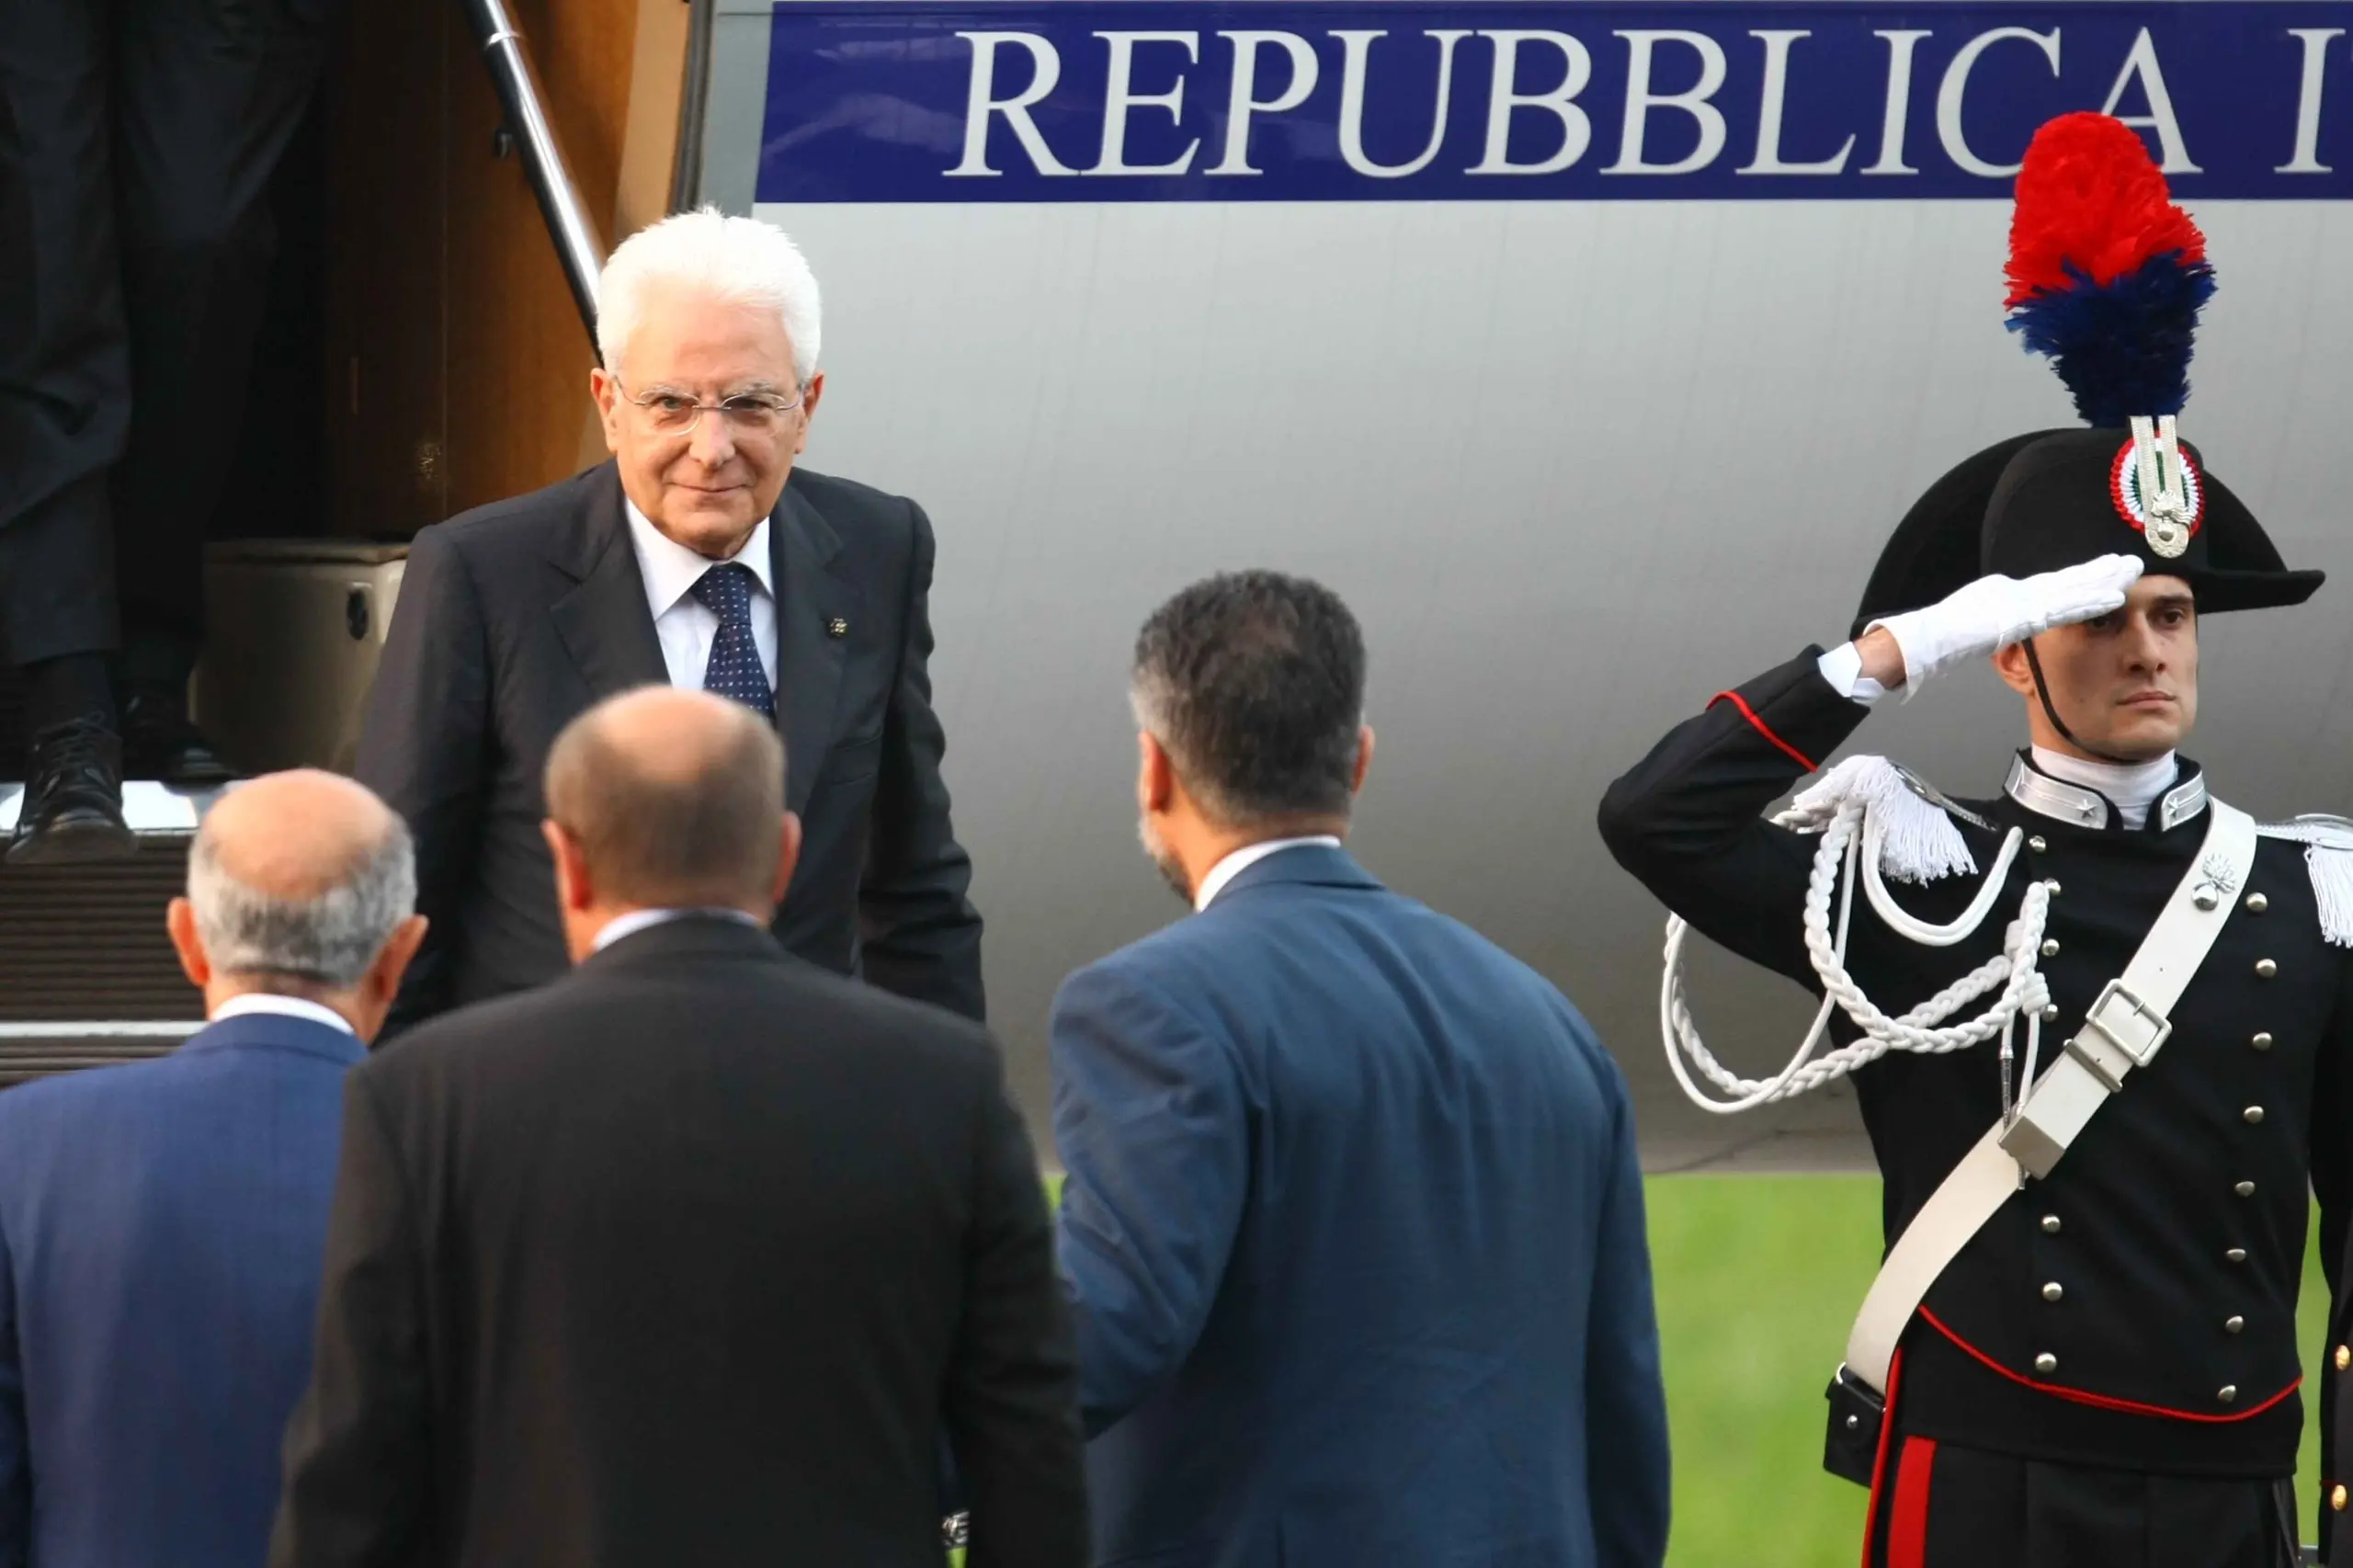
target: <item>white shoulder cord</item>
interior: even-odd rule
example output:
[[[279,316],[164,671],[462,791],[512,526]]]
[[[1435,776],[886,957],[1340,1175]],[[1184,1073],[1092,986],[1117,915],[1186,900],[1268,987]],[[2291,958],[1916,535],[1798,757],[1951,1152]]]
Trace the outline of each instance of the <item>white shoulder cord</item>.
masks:
[[[1949,1053],[2000,1036],[2005,1122],[2014,1119],[2012,1030],[2021,1014],[2027,1020],[2026,1070],[2015,1086],[2020,1090],[2033,1082],[2049,987],[2037,968],[2051,894],[2043,881],[2029,882],[2018,917],[2006,931],[2004,951],[1900,1018],[1890,1018],[1864,994],[1847,970],[1845,960],[1857,874],[1874,910],[1893,931],[1923,946],[1951,946],[1980,928],[2014,865],[2024,834],[2012,828],[1972,903],[1957,919],[1941,926],[1922,922],[1896,904],[1881,876],[1880,850],[1885,832],[1877,809],[1850,798],[1829,809],[1795,805],[1773,819],[1802,833],[1820,832],[1803,915],[1807,952],[1824,990],[1824,1003],[1789,1064],[1770,1080],[1744,1079],[1723,1067],[1701,1041],[1684,997],[1682,950],[1689,926],[1678,915],[1667,920],[1660,1019],[1670,1067],[1687,1096],[1704,1110],[1727,1115],[1800,1095],[1842,1077],[1893,1050],[1926,1054]],[[1862,1029],[1862,1038],[1814,1058],[1836,1006]],[[1997,986],[2000,995],[1977,1017],[1949,1026],[1943,1021]],[[1845,873],[1835,940],[1830,932],[1830,903],[1843,863]],[[1712,1097],[1696,1084],[1684,1063],[1687,1057],[1726,1098]]]

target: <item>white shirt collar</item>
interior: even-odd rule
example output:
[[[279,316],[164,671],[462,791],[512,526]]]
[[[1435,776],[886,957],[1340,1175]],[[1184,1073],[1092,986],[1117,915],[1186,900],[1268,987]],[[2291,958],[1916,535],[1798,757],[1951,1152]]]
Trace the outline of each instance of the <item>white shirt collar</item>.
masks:
[[[657,619],[689,594],[698,581],[717,562],[666,537],[635,504],[625,497],[625,509],[632,543],[654,617]],[[765,594],[774,598],[769,519],[763,517],[733,561],[751,569]]]
[[[356,1032],[349,1021],[324,1005],[303,998],[263,993],[247,993],[232,997],[211,1012],[209,1022],[215,1024],[241,1016],[271,1015],[299,1018],[333,1028],[356,1038]]]
[[[1195,911],[1203,911],[1243,870],[1284,849],[1308,846],[1340,848],[1342,842],[1336,835],[1319,835],[1267,840],[1244,846],[1224,856],[1202,879],[1195,893]]]
[[[692,916],[705,916],[733,920],[757,929],[761,923],[744,911],[723,907],[642,908],[617,917],[606,925],[594,939],[591,951],[601,951],[614,943],[645,929]]]
[[[2125,826],[2137,830],[2145,824],[2151,806],[2176,783],[2179,768],[2176,754],[2170,751],[2148,762],[2136,765],[2113,764],[2071,756],[2036,745],[2030,748],[2033,767],[2050,777],[2097,791],[2115,806]]]

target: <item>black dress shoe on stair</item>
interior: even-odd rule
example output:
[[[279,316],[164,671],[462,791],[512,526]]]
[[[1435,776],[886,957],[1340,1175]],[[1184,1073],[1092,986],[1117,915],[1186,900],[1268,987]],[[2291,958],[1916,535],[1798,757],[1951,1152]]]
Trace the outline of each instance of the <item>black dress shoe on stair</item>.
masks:
[[[89,715],[37,732],[33,737],[27,787],[14,839],[6,858],[8,864],[55,864],[122,859],[135,855],[138,841],[124,821],[121,800],[121,742],[98,715]]]
[[[234,774],[188,717],[184,697],[175,692],[134,689],[123,707],[123,754],[130,777],[156,779],[178,790],[215,789],[233,780]]]

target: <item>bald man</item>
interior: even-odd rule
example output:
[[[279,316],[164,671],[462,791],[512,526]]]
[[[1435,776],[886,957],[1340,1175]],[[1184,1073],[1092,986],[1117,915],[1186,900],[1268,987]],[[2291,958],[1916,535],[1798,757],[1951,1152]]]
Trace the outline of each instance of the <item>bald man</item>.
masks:
[[[987,1033],[944,1010],[908,1003],[788,954],[767,931],[800,846],[775,730],[738,702],[659,687],[611,699],[573,722],[551,746],[543,786],[561,925],[575,969],[543,988],[442,1015],[405,1033],[349,1076],[345,1147],[330,1228],[313,1382],[288,1430],[287,1493],[269,1561],[278,1568],[531,1563],[604,1568],[769,1562],[941,1568],[938,1434],[948,1434],[971,1513],[971,1568],[1082,1568],[1088,1553],[1074,1358],[1035,1159]]]
[[[422,935],[409,836],[400,820],[363,788],[328,774],[292,772],[236,786],[208,814],[191,847],[186,896],[172,901],[165,922],[188,979],[203,992],[208,1025],[168,1057],[51,1079],[0,1094],[0,1566],[168,1563],[177,1568],[250,1568],[263,1559],[278,1490],[279,1435],[308,1375],[319,1272],[342,1120],[341,1079],[381,1024]]]

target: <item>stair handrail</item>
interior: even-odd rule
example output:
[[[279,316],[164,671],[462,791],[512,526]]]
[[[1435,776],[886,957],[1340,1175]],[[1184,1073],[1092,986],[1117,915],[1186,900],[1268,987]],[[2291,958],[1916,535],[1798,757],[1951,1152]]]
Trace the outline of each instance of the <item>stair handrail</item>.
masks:
[[[499,97],[507,131],[512,135],[585,327],[594,344],[598,312],[598,281],[608,252],[572,176],[549,116],[526,42],[504,0],[462,0]]]

